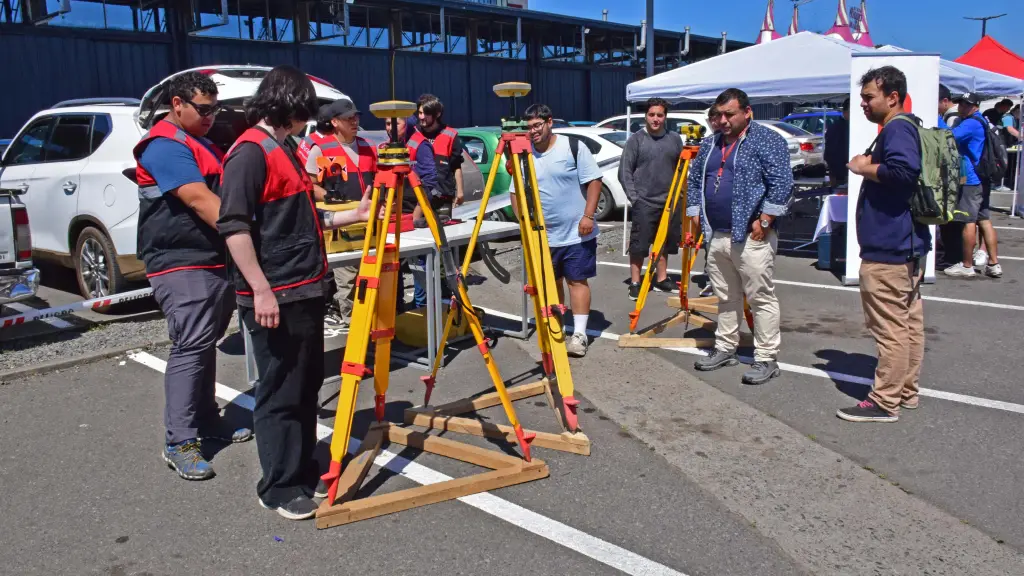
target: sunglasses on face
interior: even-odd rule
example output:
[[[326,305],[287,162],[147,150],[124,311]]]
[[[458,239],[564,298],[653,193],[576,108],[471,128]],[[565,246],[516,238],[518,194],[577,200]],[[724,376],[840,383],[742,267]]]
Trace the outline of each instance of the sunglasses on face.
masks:
[[[198,104],[189,99],[184,101],[194,108],[199,116],[206,117],[217,114],[225,108],[220,103],[212,104]]]

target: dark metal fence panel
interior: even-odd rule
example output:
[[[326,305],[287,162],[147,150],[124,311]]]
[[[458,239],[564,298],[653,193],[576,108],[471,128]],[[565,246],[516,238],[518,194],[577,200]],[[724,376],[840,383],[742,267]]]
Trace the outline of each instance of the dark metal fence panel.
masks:
[[[456,127],[470,124],[470,109],[469,88],[467,84],[469,64],[464,56],[443,56],[402,52],[398,52],[395,57],[394,68],[395,96],[398,100],[416,101],[422,94],[428,93],[437,96],[444,105],[444,122]],[[377,74],[379,78],[387,85],[387,75]]]
[[[192,37],[188,39],[190,67],[221,64],[233,64],[238,65],[245,64],[274,66],[282,64],[298,65],[295,44],[263,42],[257,42],[246,40],[215,39],[211,38]]]
[[[586,70],[582,69],[566,67],[549,67],[543,66],[536,70],[533,88],[532,101],[547,104],[552,110],[555,117],[569,121],[574,120],[587,119],[589,115],[589,89]],[[625,86],[621,89],[625,94]]]
[[[391,99],[389,73],[390,59],[387,52],[376,50],[366,50],[303,45],[299,49],[299,67],[307,73],[326,80],[352,99],[363,114],[361,123],[364,128],[383,128],[383,123],[374,118],[368,111],[368,106],[375,102]]]
[[[590,72],[590,118],[577,118],[597,122],[609,117],[623,114],[626,106],[626,87],[629,83],[641,78],[638,71],[626,69],[595,69]]]
[[[509,115],[509,102],[496,96],[493,91],[493,85],[509,82],[528,82],[527,63],[520,61],[514,61],[485,57],[475,57],[470,60],[468,71],[469,75],[466,88],[471,104],[471,116],[468,125],[483,126],[498,126],[502,117]],[[529,95],[520,102],[520,114],[528,103],[533,101],[533,96]]]
[[[9,89],[3,93],[4,111],[0,116],[0,138],[12,138],[32,115],[62,100],[91,97],[141,97],[147,89],[169,74],[170,43],[158,35],[116,34],[97,35],[94,31],[57,30],[44,33],[36,30],[4,26],[0,35],[0,75]]]

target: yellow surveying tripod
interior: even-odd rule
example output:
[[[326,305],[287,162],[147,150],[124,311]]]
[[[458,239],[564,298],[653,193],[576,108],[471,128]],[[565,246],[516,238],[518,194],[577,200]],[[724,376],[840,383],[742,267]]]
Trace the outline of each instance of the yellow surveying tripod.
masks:
[[[504,158],[511,161],[514,188],[512,194],[518,216],[528,282],[522,289],[532,297],[545,377],[556,380],[560,402],[554,399],[562,427],[571,432],[579,431],[577,412],[579,401],[574,398],[574,387],[566,350],[563,316],[567,308],[560,303],[550,253],[531,146],[525,122],[517,116],[516,99],[528,95],[532,88],[529,83],[512,82],[495,85],[493,89],[497,96],[510,99],[510,117],[502,119],[502,133],[494,156],[460,274],[467,275],[499,168],[499,162]],[[430,396],[455,316],[454,306],[448,315],[431,374],[422,378],[426,385],[425,404],[429,403]]]
[[[455,264],[452,251],[416,175],[412,170],[407,146],[398,138],[397,118],[405,118],[416,111],[416,105],[409,102],[389,101],[370,105],[369,109],[376,117],[391,120],[389,141],[380,153],[371,196],[371,219],[367,227],[357,279],[352,318],[341,369],[341,384],[331,446],[331,463],[328,472],[321,477],[328,487],[327,504],[334,504],[342,471],[343,460],[348,451],[359,385],[363,378],[372,375],[375,389],[375,415],[378,422],[384,419],[385,397],[389,383],[391,341],[394,337],[398,273],[399,275],[400,217],[396,219],[393,243],[387,240],[387,224],[391,219],[395,206],[401,206],[401,196],[407,181],[411,185],[433,238],[441,253],[447,276],[446,280],[453,294],[451,313],[457,310],[467,320],[510,422],[514,428],[525,460],[531,461],[529,443],[533,436],[524,434],[491,354],[488,340],[484,337],[482,325],[469,299],[464,281]],[[367,350],[371,341],[375,344],[374,371],[365,366]],[[383,219],[375,218],[383,206]]]

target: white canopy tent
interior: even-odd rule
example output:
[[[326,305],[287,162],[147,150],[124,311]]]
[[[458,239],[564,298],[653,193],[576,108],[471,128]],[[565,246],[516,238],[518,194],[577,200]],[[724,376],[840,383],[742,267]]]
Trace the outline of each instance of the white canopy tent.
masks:
[[[745,91],[753,103],[777,103],[799,101],[839,101],[850,95],[851,54],[856,53],[876,53],[882,50],[851,44],[806,31],[770,42],[756,45],[701,61],[632,83],[627,86],[627,100],[631,102],[643,101],[652,97],[661,97],[671,102],[692,101],[712,102],[725,88],[737,87]],[[940,60],[940,81],[956,94],[971,91],[993,94],[1019,94],[1024,91],[1023,80],[948,61]]]

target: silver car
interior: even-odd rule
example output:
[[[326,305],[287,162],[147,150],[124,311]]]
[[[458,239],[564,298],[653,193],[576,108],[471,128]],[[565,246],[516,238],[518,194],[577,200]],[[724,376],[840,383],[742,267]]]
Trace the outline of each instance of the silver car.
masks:
[[[791,159],[791,167],[795,176],[803,175],[812,176],[819,172],[824,176],[825,169],[823,156],[824,142],[823,137],[815,135],[803,129],[788,123],[772,120],[756,120],[756,122],[774,130],[786,139]]]

